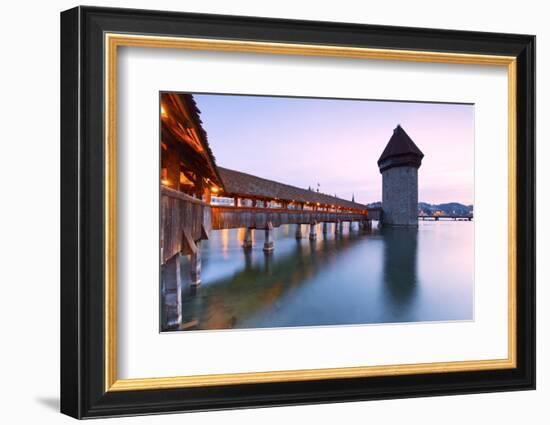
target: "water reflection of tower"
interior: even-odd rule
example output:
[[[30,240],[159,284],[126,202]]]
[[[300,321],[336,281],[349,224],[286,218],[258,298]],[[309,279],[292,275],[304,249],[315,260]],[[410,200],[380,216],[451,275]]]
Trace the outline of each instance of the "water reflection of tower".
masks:
[[[397,320],[410,320],[407,314],[411,311],[417,292],[417,249],[418,229],[414,227],[403,227],[395,228],[392,227],[383,229],[382,234],[384,242],[384,258],[383,262],[384,286],[383,290],[385,295],[386,301],[384,308],[392,311],[391,317]]]

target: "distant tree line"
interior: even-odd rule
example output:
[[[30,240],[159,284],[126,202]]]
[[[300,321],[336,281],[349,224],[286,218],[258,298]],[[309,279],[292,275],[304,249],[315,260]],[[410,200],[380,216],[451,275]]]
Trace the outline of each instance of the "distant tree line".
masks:
[[[445,203],[439,204],[432,204],[424,202],[419,202],[418,206],[419,208],[419,214],[432,215],[439,211],[445,215],[469,215],[473,213],[473,205],[466,205],[456,202]],[[366,205],[370,208],[378,208],[382,207],[382,202],[374,202]]]

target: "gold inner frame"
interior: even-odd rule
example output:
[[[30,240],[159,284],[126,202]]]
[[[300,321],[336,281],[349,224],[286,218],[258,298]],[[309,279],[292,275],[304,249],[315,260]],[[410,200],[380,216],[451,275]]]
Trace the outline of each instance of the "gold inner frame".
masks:
[[[204,39],[106,33],[104,41],[105,51],[105,188],[105,276],[105,391],[119,391],[244,384],[397,375],[507,369],[516,367],[516,255],[517,251],[516,232],[516,58],[512,56],[503,56],[348,47],[244,41]],[[508,355],[506,359],[462,361],[353,367],[295,370],[147,378],[129,379],[117,379],[116,366],[117,359],[116,294],[116,147],[117,49],[121,46],[240,52],[385,60],[502,66],[507,67],[508,77]]]

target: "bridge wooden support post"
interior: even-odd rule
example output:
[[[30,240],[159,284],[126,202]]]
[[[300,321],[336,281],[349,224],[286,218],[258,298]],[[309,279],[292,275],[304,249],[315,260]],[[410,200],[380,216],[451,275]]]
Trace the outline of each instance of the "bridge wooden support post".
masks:
[[[314,241],[317,239],[316,224],[318,224],[314,221],[310,223],[309,241]]]
[[[328,232],[328,224],[325,220],[323,223],[322,230],[323,235],[326,235]]]
[[[181,269],[181,255],[178,253],[171,258],[170,257],[162,267],[163,279],[163,301],[165,312],[165,326],[169,328],[174,328],[178,327],[182,320],[182,292]]]
[[[340,220],[336,220],[335,223],[335,234],[340,234],[342,233],[341,224]]]
[[[274,243],[272,238],[273,228],[272,223],[268,222],[265,229],[265,237],[263,249],[264,252],[270,252],[274,250]]]
[[[353,229],[353,221],[349,221],[349,233],[352,233]]]
[[[366,220],[361,221],[361,229],[364,230],[371,230],[372,228],[372,222],[370,219],[366,219]]]
[[[296,239],[301,239],[302,237],[301,225],[299,222],[296,226],[296,231],[295,235]]]
[[[252,248],[253,244],[252,231],[254,230],[248,226],[245,230],[244,238],[243,243],[243,248],[248,249]]]
[[[197,248],[196,252],[195,252],[190,255],[190,273],[191,279],[190,286],[199,286],[201,282],[201,267],[202,263],[201,256],[201,251],[200,249],[201,241],[195,242]]]

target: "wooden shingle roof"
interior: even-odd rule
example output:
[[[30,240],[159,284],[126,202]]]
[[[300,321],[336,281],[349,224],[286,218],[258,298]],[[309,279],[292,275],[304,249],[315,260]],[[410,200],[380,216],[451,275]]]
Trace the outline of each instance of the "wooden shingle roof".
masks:
[[[419,168],[421,164],[424,155],[400,125],[396,126],[391,137],[377,163],[381,173],[391,168],[405,166]]]
[[[217,171],[215,158],[208,141],[207,134],[203,127],[200,117],[200,112],[194,98],[191,94],[181,93],[161,93],[161,105],[166,115],[162,118],[161,135],[162,141],[169,144],[173,147],[180,150],[183,158],[185,158],[187,167],[197,174],[207,178],[218,184],[221,184],[221,179]]]
[[[378,165],[387,159],[394,156],[407,155],[415,155],[423,159],[424,155],[405,131],[400,125],[397,125],[392,135],[378,161]]]
[[[331,205],[360,210],[366,210],[368,206],[329,195],[266,179],[238,171],[232,170],[226,168],[218,167],[218,170],[223,182],[224,188],[224,195],[278,200],[290,202],[301,202],[313,204]]]

